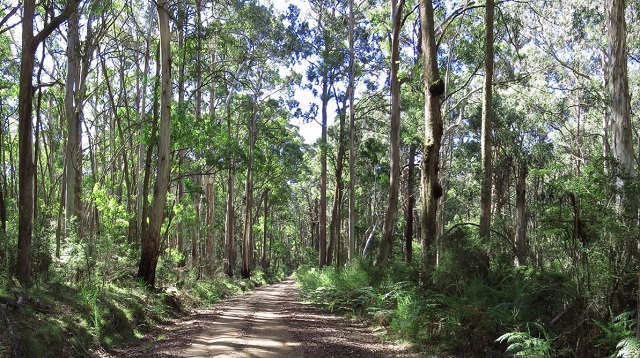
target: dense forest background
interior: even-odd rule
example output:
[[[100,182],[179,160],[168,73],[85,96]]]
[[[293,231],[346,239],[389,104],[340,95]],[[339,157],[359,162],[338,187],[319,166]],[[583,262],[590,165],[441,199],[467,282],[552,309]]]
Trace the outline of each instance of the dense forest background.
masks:
[[[640,32],[633,24],[640,20],[638,2],[619,0],[438,1],[312,0],[289,4],[250,1],[24,0],[0,0],[0,271],[3,297],[60,284],[78,291],[86,303],[124,286],[191,288],[225,278],[282,277],[295,271],[305,295],[332,308],[359,314],[427,351],[454,355],[587,356],[636,356],[640,350],[638,317],[640,257],[637,162],[640,143],[635,115],[640,107]],[[105,323],[96,316],[88,325],[99,335]]]

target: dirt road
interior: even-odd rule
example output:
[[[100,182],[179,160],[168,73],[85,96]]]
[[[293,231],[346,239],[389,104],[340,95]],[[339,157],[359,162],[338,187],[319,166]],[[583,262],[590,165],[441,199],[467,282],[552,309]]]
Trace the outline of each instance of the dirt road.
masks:
[[[417,357],[398,345],[381,343],[378,337],[367,327],[346,317],[328,314],[313,306],[300,303],[295,284],[291,279],[280,283],[259,288],[243,295],[235,297],[209,309],[196,311],[191,315],[170,325],[154,339],[136,347],[128,347],[116,352],[116,356],[130,357],[290,357],[328,358],[333,357],[361,357],[365,358],[386,357]]]

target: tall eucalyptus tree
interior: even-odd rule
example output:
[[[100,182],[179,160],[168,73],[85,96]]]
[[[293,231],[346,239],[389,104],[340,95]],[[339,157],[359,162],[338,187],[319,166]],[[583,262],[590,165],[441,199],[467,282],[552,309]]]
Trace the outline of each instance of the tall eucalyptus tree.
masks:
[[[344,23],[346,19],[341,11],[341,4],[334,0],[313,0],[311,4],[312,16],[315,23],[310,36],[307,40],[312,52],[317,56],[317,60],[310,60],[310,65],[307,74],[307,79],[313,84],[319,84],[321,88],[319,92],[321,117],[320,159],[321,165],[319,213],[319,235],[318,239],[319,261],[320,268],[331,263],[327,261],[327,157],[328,143],[327,136],[329,103],[335,94],[334,87],[341,77],[345,60],[344,52],[339,39],[340,32],[345,30]]]
[[[619,191],[616,199],[618,214],[632,225],[637,225],[637,204],[631,186],[636,175],[635,160],[633,145],[633,129],[631,123],[631,117],[627,57],[627,31],[625,15],[625,0],[606,0],[605,5],[606,24],[608,39],[608,47],[607,52],[609,65],[606,72],[610,101],[612,128],[613,156],[618,164],[616,186]],[[637,307],[640,308],[640,243],[635,240],[629,240],[628,250],[634,254],[638,263]],[[640,315],[638,315],[636,326],[636,338],[640,340]]]
[[[141,258],[139,264],[138,277],[142,279],[146,285],[153,287],[155,283],[157,262],[160,254],[160,241],[161,235],[160,231],[163,221],[170,174],[170,134],[172,89],[171,74],[171,61],[169,13],[169,2],[163,1],[157,4],[158,18],[158,26],[160,33],[160,56],[161,78],[160,118],[157,173],[147,235],[143,239],[141,247]]]
[[[440,96],[444,93],[445,87],[438,70],[437,53],[433,3],[431,0],[420,0],[420,14],[421,36],[423,66],[424,98],[425,133],[423,155],[421,166],[421,215],[420,220],[421,234],[427,267],[434,265],[432,252],[436,237],[437,201],[442,195],[442,188],[439,182],[438,176],[440,156],[440,149],[443,131],[443,125],[441,111]]]
[[[34,181],[35,165],[33,161],[32,113],[33,107],[33,94],[34,90],[32,81],[36,51],[38,47],[56,29],[67,20],[77,6],[78,0],[69,0],[61,12],[55,16],[38,32],[34,34],[35,10],[35,0],[25,0],[23,4],[22,29],[20,84],[18,97],[19,105],[19,197],[18,248],[17,277],[21,283],[27,285],[31,284],[31,250],[34,195]]]
[[[355,92],[355,54],[354,43],[355,19],[353,6],[355,0],[349,0],[349,82],[348,86],[349,108],[349,191],[349,204],[348,213],[349,217],[348,234],[348,260],[351,261],[355,258],[355,227],[356,223],[355,182],[356,178],[355,171],[355,159],[356,155],[355,150],[355,102],[354,98]]]
[[[391,154],[391,165],[389,185],[388,203],[382,230],[382,236],[375,264],[382,268],[386,266],[392,246],[398,208],[400,179],[400,117],[401,113],[400,102],[401,86],[398,74],[400,63],[400,35],[403,24],[403,9],[405,4],[405,0],[394,0],[390,3],[392,8],[391,15],[392,28],[391,41],[391,77],[390,81],[391,101],[391,113],[389,143]]]
[[[483,172],[481,190],[480,237],[486,240],[489,237],[491,228],[491,199],[492,177],[491,149],[492,125],[492,105],[493,83],[493,73],[494,53],[493,49],[494,13],[494,0],[487,0],[485,11],[485,47],[484,45],[485,59],[484,63],[485,71],[483,89],[482,114],[481,146],[482,168]]]

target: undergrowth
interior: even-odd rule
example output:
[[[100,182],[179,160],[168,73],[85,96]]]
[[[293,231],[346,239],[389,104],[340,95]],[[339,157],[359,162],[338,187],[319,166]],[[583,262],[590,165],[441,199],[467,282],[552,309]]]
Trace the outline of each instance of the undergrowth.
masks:
[[[453,280],[444,273],[435,273],[432,281],[427,284],[417,279],[419,269],[403,263],[395,263],[385,271],[382,280],[377,279],[373,268],[363,262],[356,262],[339,271],[332,268],[321,269],[302,267],[296,272],[296,280],[305,298],[314,303],[323,305],[330,310],[356,315],[369,321],[373,326],[384,327],[390,338],[410,342],[427,354],[441,356],[488,357],[555,357],[574,356],[573,343],[567,339],[569,327],[576,327],[572,305],[575,295],[563,275],[541,272],[525,267],[507,270],[503,267],[492,270],[486,279],[470,277],[463,280]],[[593,356],[630,357],[639,352],[637,340],[631,339],[633,325],[627,314],[608,322],[589,325],[595,341],[601,341],[600,347],[592,346]],[[557,319],[558,312],[569,312],[561,319]]]

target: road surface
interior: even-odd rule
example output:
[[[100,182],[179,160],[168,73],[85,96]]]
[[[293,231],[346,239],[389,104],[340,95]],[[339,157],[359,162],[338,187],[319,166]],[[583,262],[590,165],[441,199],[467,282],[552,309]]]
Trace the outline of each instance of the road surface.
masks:
[[[301,303],[294,280],[287,280],[279,283],[258,288],[243,295],[234,297],[208,309],[199,310],[164,327],[162,331],[137,346],[128,346],[115,350],[112,354],[117,357],[209,357],[242,358],[247,357],[272,358],[319,358],[342,357],[355,358],[418,357],[405,347],[388,343],[383,343],[373,331],[360,322],[347,317],[330,314],[312,305]]]

